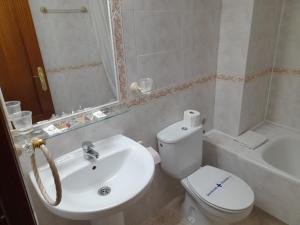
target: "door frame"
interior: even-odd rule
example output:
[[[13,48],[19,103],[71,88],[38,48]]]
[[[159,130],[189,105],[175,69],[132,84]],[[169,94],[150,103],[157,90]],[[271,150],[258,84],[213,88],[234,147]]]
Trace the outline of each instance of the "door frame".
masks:
[[[5,212],[4,213],[9,225],[37,225],[37,223],[34,216],[32,207],[30,203],[23,179],[21,171],[19,167],[18,160],[15,151],[14,145],[8,127],[7,121],[3,110],[1,106],[0,107],[0,170],[0,176],[1,180],[0,185],[0,197]]]

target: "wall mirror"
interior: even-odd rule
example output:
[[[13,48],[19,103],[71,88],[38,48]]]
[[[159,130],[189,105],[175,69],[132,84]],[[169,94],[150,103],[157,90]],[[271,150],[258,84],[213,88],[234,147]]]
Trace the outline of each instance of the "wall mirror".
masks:
[[[116,66],[112,16],[112,2],[108,0],[75,1],[71,0],[29,0],[27,4],[22,2],[21,7],[15,7],[13,11],[5,10],[1,13],[1,27],[6,32],[0,35],[0,48],[1,67],[5,71],[1,71],[0,85],[6,101],[20,101],[22,110],[32,111],[33,122],[37,122],[47,120],[53,116],[57,118],[90,108],[98,106],[105,106],[119,103],[119,78]]]

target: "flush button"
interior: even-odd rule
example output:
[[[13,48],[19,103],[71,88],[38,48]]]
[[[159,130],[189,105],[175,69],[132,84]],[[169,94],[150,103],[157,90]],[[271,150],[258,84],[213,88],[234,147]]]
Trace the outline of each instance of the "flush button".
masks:
[[[188,129],[189,128],[185,127],[180,128],[185,131],[188,130]]]

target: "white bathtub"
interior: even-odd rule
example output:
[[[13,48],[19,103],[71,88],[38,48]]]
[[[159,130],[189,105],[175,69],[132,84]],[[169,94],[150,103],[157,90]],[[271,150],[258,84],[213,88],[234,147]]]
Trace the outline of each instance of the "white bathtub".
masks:
[[[300,178],[300,137],[282,136],[278,136],[280,137],[275,138],[256,151],[260,155],[261,155],[263,160],[271,166],[287,174],[283,174],[284,176],[286,175],[292,179],[296,179],[296,183]]]
[[[253,151],[241,146],[230,137],[224,135],[216,131],[208,132],[204,146],[204,159],[205,163],[227,170],[239,176],[249,184],[255,193],[255,205],[277,218],[290,225],[300,225],[300,134],[284,128],[268,123],[255,130],[268,137],[270,141]]]

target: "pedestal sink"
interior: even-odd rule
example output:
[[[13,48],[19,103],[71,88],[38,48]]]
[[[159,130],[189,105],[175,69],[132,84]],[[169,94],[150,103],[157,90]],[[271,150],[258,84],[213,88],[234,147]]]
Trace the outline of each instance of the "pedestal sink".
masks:
[[[33,185],[45,206],[53,213],[64,218],[75,220],[87,220],[94,225],[124,225],[124,220],[122,212],[127,205],[137,199],[147,188],[151,182],[154,174],[155,165],[152,157],[146,148],[129,138],[122,135],[118,135],[94,143],[95,149],[99,154],[99,158],[93,161],[84,160],[82,149],[78,149],[55,160],[61,179],[63,195],[61,203],[57,206],[49,206],[42,197],[36,183],[32,171],[29,175]],[[55,189],[53,180],[48,166],[39,168],[41,178],[47,191],[53,199],[55,196]]]

